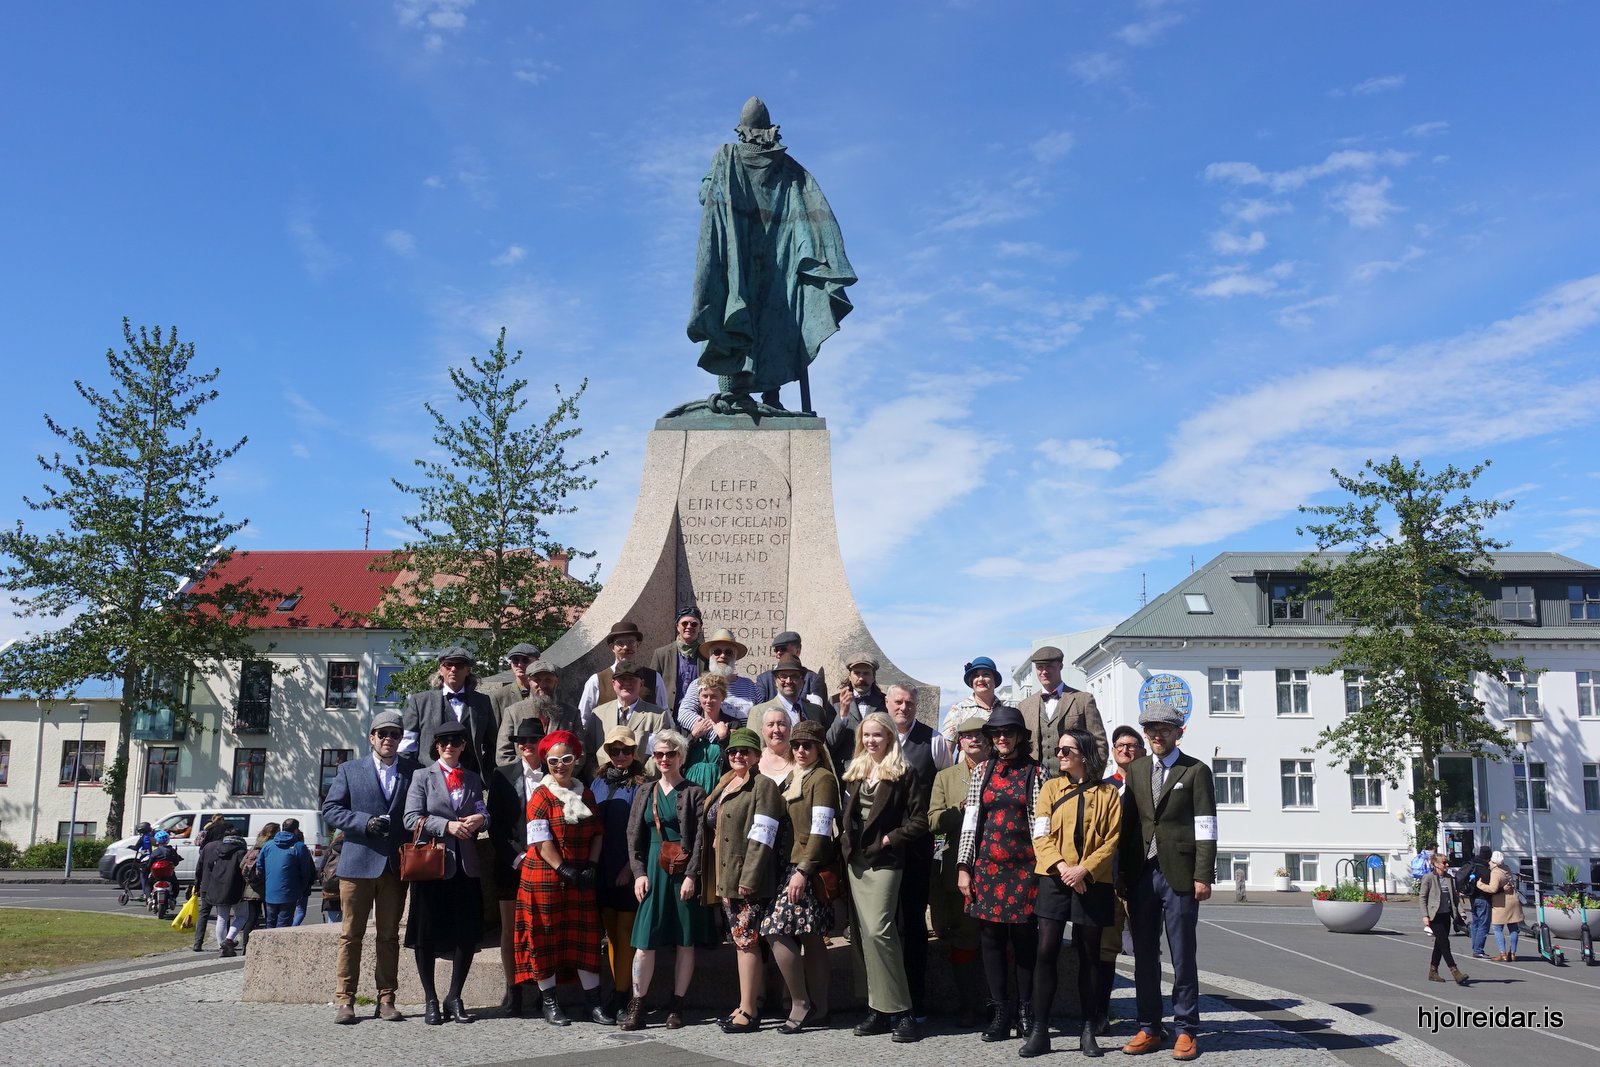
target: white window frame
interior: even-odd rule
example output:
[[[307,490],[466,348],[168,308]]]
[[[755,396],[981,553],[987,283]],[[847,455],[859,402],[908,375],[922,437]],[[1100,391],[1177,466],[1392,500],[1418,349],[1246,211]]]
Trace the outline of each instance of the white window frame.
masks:
[[[1527,717],[1542,718],[1539,689],[1540,685],[1540,673],[1536,671],[1508,670],[1506,674],[1507,717]]]
[[[1219,717],[1235,717],[1242,716],[1242,669],[1237,667],[1212,667],[1207,669],[1208,677],[1209,703],[1210,714]]]
[[[1316,774],[1314,761],[1310,759],[1282,759],[1280,763],[1280,800],[1284,811],[1317,811],[1316,784]],[[1287,803],[1284,795],[1284,786],[1294,783],[1295,803]],[[1302,785],[1309,785],[1309,800],[1302,799]]]
[[[1218,807],[1233,810],[1240,810],[1248,807],[1248,790],[1245,758],[1214,757],[1212,761],[1213,787],[1217,798],[1216,803]],[[1232,782],[1236,778],[1238,783],[1240,798],[1237,802],[1230,799],[1225,801],[1221,799],[1224,794],[1222,787],[1224,781]],[[1220,763],[1228,766],[1219,767]]]
[[[1306,718],[1312,715],[1310,700],[1309,668],[1277,668],[1275,672],[1277,705],[1277,716],[1283,718]],[[1297,698],[1303,710],[1295,710]]]
[[[1219,849],[1217,855],[1215,876],[1219,885],[1226,883],[1227,886],[1236,888],[1234,873],[1235,866],[1241,865],[1245,867],[1245,884],[1250,885],[1250,875],[1251,853]]]
[[[1541,802],[1532,809],[1538,811],[1549,811],[1547,767],[1543,761],[1529,761],[1525,764],[1519,756],[1512,759],[1514,779],[1514,801],[1515,811],[1529,811],[1528,781],[1531,773],[1531,780],[1534,788],[1533,799]]]
[[[1585,812],[1593,812],[1600,811],[1600,763],[1583,763],[1582,768],[1582,785],[1584,808]]]
[[[1533,586],[1503,585],[1500,590],[1500,599],[1497,603],[1497,616],[1500,621],[1521,622],[1537,622],[1537,609]]]
[[[1318,884],[1320,880],[1320,853],[1288,853],[1285,858],[1285,867],[1289,870],[1291,881],[1301,883]]]
[[[1371,773],[1363,761],[1351,761],[1348,770],[1351,786],[1351,803],[1352,811],[1379,811],[1386,810],[1384,791],[1386,783],[1380,775]],[[1366,803],[1357,803],[1357,789],[1360,785],[1362,793],[1366,798]],[[1374,790],[1377,795],[1374,803]]]
[[[1582,670],[1576,672],[1576,682],[1578,697],[1578,717],[1584,719],[1600,719],[1600,669],[1594,670]]]
[[[1345,713],[1348,715],[1368,705],[1372,701],[1367,689],[1374,680],[1362,671],[1343,670],[1344,701]],[[1352,698],[1354,698],[1354,707],[1352,707]]]

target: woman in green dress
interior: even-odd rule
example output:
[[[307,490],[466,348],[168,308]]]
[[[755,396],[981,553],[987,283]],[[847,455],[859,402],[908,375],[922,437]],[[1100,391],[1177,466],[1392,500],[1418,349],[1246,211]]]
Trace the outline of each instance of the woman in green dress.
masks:
[[[708,793],[714,789],[727,769],[726,748],[730,729],[737,724],[723,716],[723,705],[729,693],[728,677],[707,673],[699,679],[699,691],[700,717],[694,725],[684,775]]]
[[[703,841],[700,825],[707,795],[704,788],[684,776],[682,769],[689,749],[688,739],[677,730],[668,729],[655,733],[650,754],[660,778],[648,788],[641,787],[635,794],[629,816],[627,836],[635,896],[639,901],[630,942],[635,950],[631,997],[618,1022],[622,1030],[642,1030],[646,1011],[643,1004],[653,978],[657,948],[671,946],[676,949],[673,994],[667,1009],[666,1028],[683,1027],[682,1002],[694,974],[695,946],[710,939],[712,917],[700,903],[698,879]],[[670,874],[661,860],[662,842],[676,843],[687,861],[680,874]]]

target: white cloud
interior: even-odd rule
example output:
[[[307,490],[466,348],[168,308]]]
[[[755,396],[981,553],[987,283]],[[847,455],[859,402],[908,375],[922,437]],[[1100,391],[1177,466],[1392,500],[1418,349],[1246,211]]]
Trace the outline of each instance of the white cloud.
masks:
[[[310,277],[319,280],[341,264],[342,258],[333,248],[324,241],[315,225],[313,213],[305,204],[298,204],[290,209],[287,225],[288,234],[301,260],[302,266]]]
[[[1353,182],[1337,187],[1330,197],[1330,204],[1338,211],[1345,215],[1351,225],[1357,228],[1371,228],[1381,225],[1394,213],[1403,210],[1388,199],[1387,194],[1391,186],[1390,178],[1384,177],[1372,182]]]
[[[441,189],[445,187],[443,179],[437,175],[430,175],[423,180],[422,184],[424,188],[431,189]]]
[[[1358,265],[1352,272],[1352,277],[1359,282],[1367,282],[1381,275],[1397,271],[1425,255],[1424,250],[1416,246],[1409,246],[1400,256],[1392,260],[1375,260]]]
[[[1221,273],[1210,282],[1192,289],[1194,295],[1211,298],[1231,298],[1236,296],[1263,295],[1275,291],[1281,281],[1293,273],[1293,263],[1281,262],[1261,272],[1253,273],[1235,268],[1223,268]]]
[[[490,261],[492,266],[501,267],[512,266],[522,261],[526,255],[526,249],[522,246],[514,244],[508,246],[505,250]]]
[[[1114,77],[1122,68],[1121,62],[1105,52],[1093,52],[1075,57],[1068,65],[1069,71],[1085,84],[1094,84]]]
[[[1075,145],[1074,135],[1068,131],[1063,130],[1047,133],[1031,143],[1030,150],[1037,161],[1043,164],[1053,163],[1065,157]]]
[[[1292,212],[1292,205],[1283,201],[1272,201],[1261,199],[1248,199],[1226,205],[1225,210],[1239,222],[1246,225],[1252,225],[1264,219],[1275,215]]]
[[[1442,121],[1431,121],[1410,126],[1405,131],[1406,135],[1414,137],[1428,137],[1446,133],[1449,128],[1449,123]]]
[[[398,24],[407,28],[424,30],[424,41],[429,50],[437,50],[443,46],[443,31],[458,32],[466,26],[468,9],[472,7],[476,0],[397,0],[394,7]]]
[[[1007,186],[996,188],[987,184],[969,184],[950,198],[953,204],[945,218],[934,226],[934,231],[941,232],[980,228],[1025,218],[1035,213],[1040,193],[1040,184],[1037,177],[1030,175],[1013,181]]]
[[[335,420],[309,400],[295,390],[289,389],[284,391],[283,397],[296,421],[304,427],[318,428],[335,426]]]
[[[1278,311],[1275,318],[1279,325],[1289,329],[1305,329],[1313,325],[1315,319],[1308,313],[1321,308],[1336,306],[1339,301],[1337,296],[1328,295],[1310,299],[1286,306]]]
[[[546,81],[555,74],[560,72],[562,68],[556,64],[548,61],[532,62],[523,62],[511,73],[514,78],[525,83],[536,86]]]
[[[1370,95],[1397,90],[1404,86],[1406,79],[1403,74],[1392,74],[1369,78],[1351,87],[1348,91],[1353,95]]]
[[[1369,172],[1381,166],[1399,166],[1409,161],[1413,155],[1393,150],[1380,151],[1345,149],[1330,154],[1322,162],[1278,172],[1265,171],[1250,162],[1231,161],[1208,164],[1204,173],[1205,180],[1244,185],[1264,185],[1277,194],[1303,188],[1311,181],[1334,174],[1351,171]]]
[[[1052,462],[1071,471],[1089,470],[1094,471],[1112,470],[1123,462],[1123,458],[1115,449],[1115,441],[1103,439],[1073,439],[1063,442],[1053,437],[1037,443],[1036,449]]]
[[[290,442],[289,450],[293,456],[300,459],[311,459],[311,454],[308,448],[300,442]]]
[[[1237,255],[1252,254],[1265,248],[1267,244],[1266,236],[1258,230],[1242,236],[1226,231],[1217,231],[1212,234],[1211,241],[1213,250],[1222,255]]]
[[[398,255],[409,257],[415,253],[416,243],[414,235],[402,229],[394,229],[389,231],[384,235],[383,242],[388,249]]]
[[[1142,21],[1125,25],[1115,32],[1114,36],[1123,43],[1135,47],[1142,47],[1151,45],[1167,30],[1181,23],[1185,17],[1175,12],[1162,12]]]

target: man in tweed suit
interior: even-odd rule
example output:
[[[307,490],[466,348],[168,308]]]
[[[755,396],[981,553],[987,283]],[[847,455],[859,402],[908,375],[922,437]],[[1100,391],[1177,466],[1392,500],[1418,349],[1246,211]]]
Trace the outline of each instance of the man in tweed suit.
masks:
[[[404,739],[400,750],[428,764],[434,757],[431,748],[436,729],[443,724],[458,722],[467,729],[468,744],[461,758],[462,764],[483,777],[495,768],[496,727],[491,698],[476,688],[476,680],[472,672],[473,658],[465,648],[455,646],[441,653],[438,660],[440,685],[408,696],[404,712]]]
[[[1031,657],[1040,691],[1026,696],[1018,706],[1033,740],[1033,755],[1055,776],[1057,763],[1054,754],[1061,736],[1070,729],[1081,729],[1092,735],[1102,760],[1108,758],[1108,744],[1104,725],[1093,694],[1068,687],[1061,681],[1065,655],[1059,648],[1046,645],[1036,650]]]
[[[376,1017],[395,1022],[404,1018],[395,1008],[398,975],[399,929],[406,890],[398,874],[397,851],[406,834],[402,822],[407,790],[419,764],[398,754],[403,732],[401,715],[390,710],[374,717],[369,734],[371,756],[342,763],[323,803],[323,817],[328,826],[346,833],[338,865],[342,922],[336,974],[336,1024],[355,1023],[354,1002],[361,969],[362,947],[370,911],[376,910]]]
[[[1187,1061],[1200,1055],[1195,1033],[1199,1025],[1196,932],[1200,903],[1209,898],[1215,871],[1217,824],[1212,775],[1208,766],[1178,750],[1184,722],[1182,714],[1169,704],[1157,702],[1146,707],[1139,717],[1151,752],[1127,767],[1118,855],[1117,887],[1126,898],[1135,956],[1136,997],[1140,1032],[1123,1048],[1124,1054],[1139,1055],[1157,1051],[1164,1043],[1159,945],[1164,925],[1174,973],[1172,997],[1176,1039],[1172,1058]]]

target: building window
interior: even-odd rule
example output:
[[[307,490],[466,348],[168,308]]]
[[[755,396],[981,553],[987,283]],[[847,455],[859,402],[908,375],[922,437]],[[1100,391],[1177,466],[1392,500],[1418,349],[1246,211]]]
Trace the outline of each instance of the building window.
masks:
[[[75,839],[94,839],[97,826],[95,822],[79,821],[73,830],[73,824],[68,821],[59,821],[56,842],[60,844],[66,844],[69,839],[69,830]]]
[[[1213,782],[1216,802],[1219,806],[1242,807],[1246,804],[1245,781],[1245,761],[1241,759],[1218,758],[1212,760]]]
[[[1600,718],[1600,671],[1576,671],[1578,698],[1578,710],[1580,718]]]
[[[1305,716],[1310,714],[1309,701],[1309,671],[1305,669],[1278,669],[1276,673],[1277,687],[1277,715],[1282,716]]]
[[[330,709],[355,709],[358,705],[359,666],[357,662],[335,661],[327,664],[327,693],[325,706]]]
[[[1511,670],[1506,672],[1508,716],[1515,717],[1541,717],[1539,698],[1539,675],[1534,672]]]
[[[1307,854],[1291,853],[1286,855],[1285,866],[1293,881],[1307,883],[1315,885],[1320,882],[1318,854]]]
[[[1303,621],[1306,616],[1306,606],[1302,594],[1302,588],[1299,584],[1277,583],[1271,586],[1271,618],[1275,621]]]
[[[81,761],[78,760],[78,741],[63,742],[62,760],[59,784],[66,786],[74,784],[74,769],[76,765],[78,783],[100,785],[103,776],[105,759],[105,741],[83,741]]]
[[[1585,810],[1591,812],[1600,811],[1600,764],[1592,763],[1587,763],[1582,766],[1584,806]]]
[[[1383,782],[1381,777],[1371,771],[1363,761],[1352,761],[1349,766],[1351,789],[1351,803],[1353,809],[1384,809]]]
[[[1215,715],[1241,715],[1240,695],[1242,681],[1240,668],[1208,668],[1210,695],[1210,712]]]
[[[1571,621],[1600,621],[1600,583],[1569,584],[1569,613]]]
[[[1284,809],[1307,809],[1315,807],[1313,761],[1307,760],[1281,760],[1281,769],[1282,805]]]
[[[1553,858],[1546,856],[1540,856],[1537,867],[1537,876],[1542,888],[1549,889],[1555,884],[1553,878]],[[1519,875],[1524,875],[1533,869],[1531,857],[1522,854],[1518,859],[1518,869]],[[1521,894],[1524,898],[1523,902],[1525,906],[1531,908],[1533,904],[1531,897],[1531,887],[1523,882],[1524,890]]]
[[[0,739],[0,786],[8,785],[11,744],[9,739]]]
[[[266,750],[257,748],[241,748],[235,750],[232,786],[232,796],[263,796],[266,759]]]
[[[354,751],[350,749],[322,749],[321,754],[321,761],[319,799],[325,801],[330,787],[336,775],[339,766],[353,757]]]
[[[1241,852],[1230,852],[1218,851],[1216,858],[1216,877],[1218,882],[1234,884],[1236,879],[1243,884],[1249,885],[1249,872],[1250,854]]]
[[[1528,785],[1531,777],[1535,810],[1549,810],[1545,766],[1544,762],[1530,761],[1525,764],[1520,759],[1513,762],[1514,778],[1515,806],[1517,810],[1528,810]]]
[[[176,785],[178,773],[179,749],[175,746],[151,746],[147,751],[147,761],[144,791],[147,794],[173,794],[177,792]]]
[[[1353,714],[1369,704],[1371,699],[1369,691],[1370,679],[1364,673],[1346,670],[1343,675],[1346,715]]]
[[[404,667],[400,665],[386,664],[377,666],[374,696],[374,702],[380,704],[398,704],[403,700],[405,695],[397,686],[396,679]]]
[[[1536,612],[1533,586],[1502,586],[1497,604],[1497,613],[1499,620],[1515,622],[1536,622]]]

